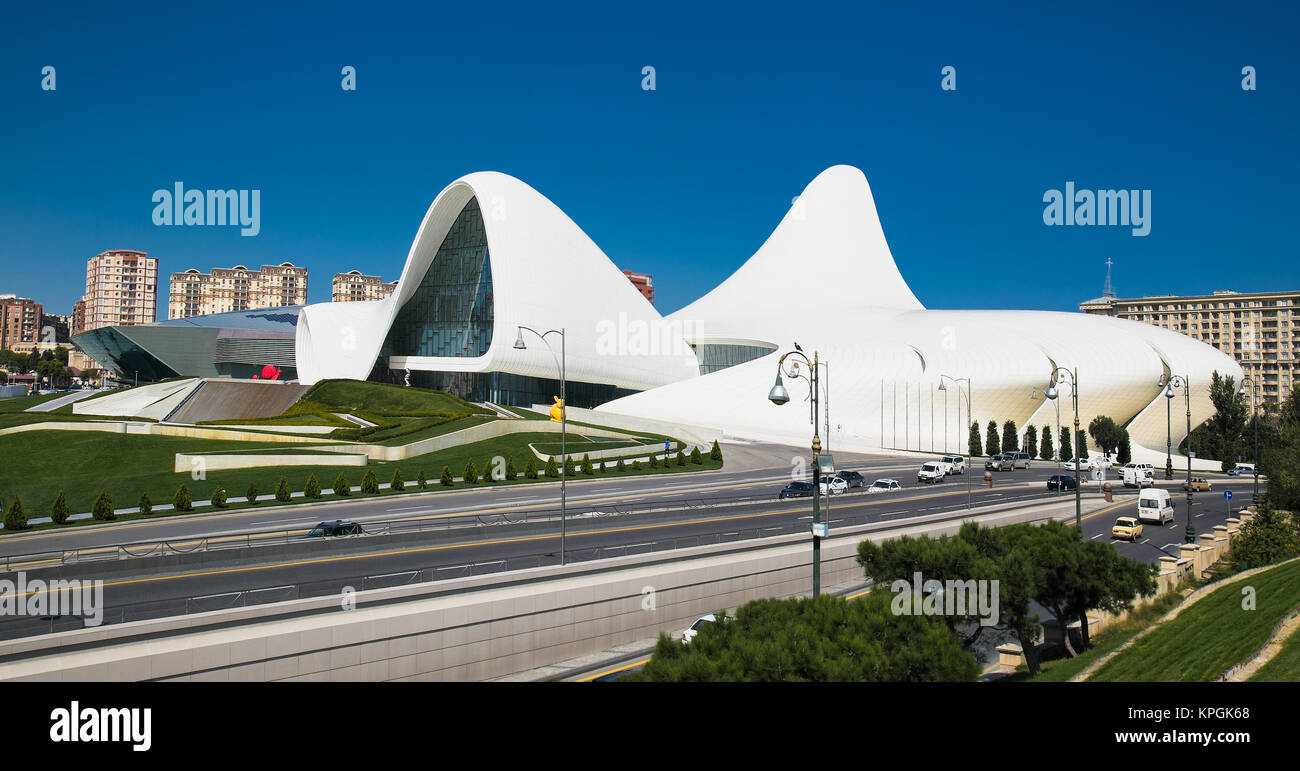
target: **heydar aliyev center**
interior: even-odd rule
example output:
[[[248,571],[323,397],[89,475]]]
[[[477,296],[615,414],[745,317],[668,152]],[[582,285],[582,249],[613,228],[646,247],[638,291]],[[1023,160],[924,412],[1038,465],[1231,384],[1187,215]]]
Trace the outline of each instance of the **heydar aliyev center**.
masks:
[[[1058,401],[1044,399],[1044,389],[1057,366],[1077,371],[1080,424],[1106,414],[1129,430],[1136,460],[1164,460],[1167,400],[1159,383],[1175,374],[1189,381],[1193,427],[1213,415],[1208,388],[1214,371],[1240,379],[1242,371],[1233,359],[1190,337],[1138,322],[1071,312],[926,310],[901,276],[885,239],[870,186],[859,169],[836,165],[809,183],[765,244],[722,284],[669,317],[661,316],[582,230],[549,200],[519,180],[496,172],[473,173],[453,182],[436,197],[424,217],[393,295],[384,301],[317,304],[301,309],[295,349],[299,377],[304,384],[327,378],[375,379],[448,390],[470,400],[522,406],[549,402],[559,391],[559,335],[548,336],[553,352],[531,334],[517,347],[518,328],[563,329],[569,404],[618,415],[719,428],[729,437],[806,445],[810,439],[809,410],[798,405],[807,381],[788,382],[794,404],[779,408],[767,400],[780,354],[797,345],[828,363],[822,373],[829,409],[829,447],[833,450],[903,450],[965,453],[970,419],[1052,427],[1072,424],[1071,385],[1062,382]],[[1186,433],[1185,400],[1181,390],[1172,402],[1172,440],[1176,446]]]

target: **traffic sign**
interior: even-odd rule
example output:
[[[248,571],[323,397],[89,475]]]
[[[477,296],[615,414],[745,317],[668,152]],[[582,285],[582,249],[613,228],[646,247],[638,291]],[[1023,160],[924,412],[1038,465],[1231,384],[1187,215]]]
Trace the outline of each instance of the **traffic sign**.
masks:
[[[1224,496],[1225,500],[1231,500],[1233,497],[1233,491],[1227,488],[1224,492]]]

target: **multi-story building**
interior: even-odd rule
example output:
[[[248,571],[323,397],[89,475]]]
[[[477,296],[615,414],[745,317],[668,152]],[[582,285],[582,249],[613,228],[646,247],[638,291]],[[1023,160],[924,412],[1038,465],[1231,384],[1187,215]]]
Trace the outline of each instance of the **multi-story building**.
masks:
[[[1233,357],[1256,385],[1257,398],[1264,403],[1281,404],[1296,386],[1297,360],[1300,356],[1300,291],[1249,293],[1221,290],[1208,295],[1190,296],[1154,296],[1131,299],[1120,299],[1107,295],[1082,303],[1079,308],[1087,313],[1130,319],[1177,331],[1208,344]]]
[[[397,280],[386,284],[382,281],[381,277],[364,275],[355,269],[346,273],[337,274],[333,277],[332,288],[332,302],[384,300],[392,294],[397,286]]]
[[[101,253],[87,262],[86,291],[84,298],[84,329],[94,329],[106,326],[144,324],[156,321],[156,309],[158,260],[147,256],[145,252],[130,250],[114,250]]]
[[[240,264],[228,269],[215,268],[209,275],[193,269],[171,275],[168,318],[172,319],[265,308],[302,305],[306,303],[308,275],[307,269],[285,262],[275,266],[264,265],[258,270],[252,270]]]
[[[6,350],[26,352],[32,350],[41,339],[42,317],[43,306],[30,299],[17,297],[13,294],[2,294],[0,298],[0,350]]]
[[[85,299],[81,299],[74,303],[71,319],[70,335],[74,335],[79,333],[85,331],[86,327],[85,311],[86,307]]]
[[[623,272],[647,300],[653,304],[654,296],[654,290],[651,275],[636,273],[624,270]]]

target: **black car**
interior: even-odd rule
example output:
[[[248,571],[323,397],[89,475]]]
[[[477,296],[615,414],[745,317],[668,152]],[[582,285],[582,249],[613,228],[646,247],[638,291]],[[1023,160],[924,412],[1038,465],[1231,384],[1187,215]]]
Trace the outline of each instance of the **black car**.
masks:
[[[859,472],[853,471],[839,471],[836,476],[845,480],[850,488],[859,487],[864,486],[865,481],[863,477]]]
[[[357,522],[344,522],[340,520],[332,522],[323,522],[319,524],[306,534],[303,538],[320,538],[359,535],[364,533],[363,529]]]
[[[813,486],[811,482],[792,482],[785,487],[779,495],[780,500],[789,497],[811,497],[813,494]]]
[[[1074,477],[1067,475],[1052,475],[1047,482],[1047,490],[1073,490],[1077,489],[1078,483]]]

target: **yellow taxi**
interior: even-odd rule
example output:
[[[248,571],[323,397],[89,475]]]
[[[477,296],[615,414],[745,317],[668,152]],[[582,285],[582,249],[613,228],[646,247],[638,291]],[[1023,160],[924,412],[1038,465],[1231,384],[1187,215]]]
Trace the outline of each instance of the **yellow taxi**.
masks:
[[[1116,539],[1122,539],[1134,542],[1143,535],[1143,526],[1136,518],[1130,517],[1118,517],[1112,529],[1112,537]]]
[[[1190,483],[1191,490],[1195,492],[1204,492],[1212,490],[1211,482],[1203,477],[1192,477]],[[1187,491],[1189,487],[1189,483],[1185,480],[1182,484],[1183,491]]]

